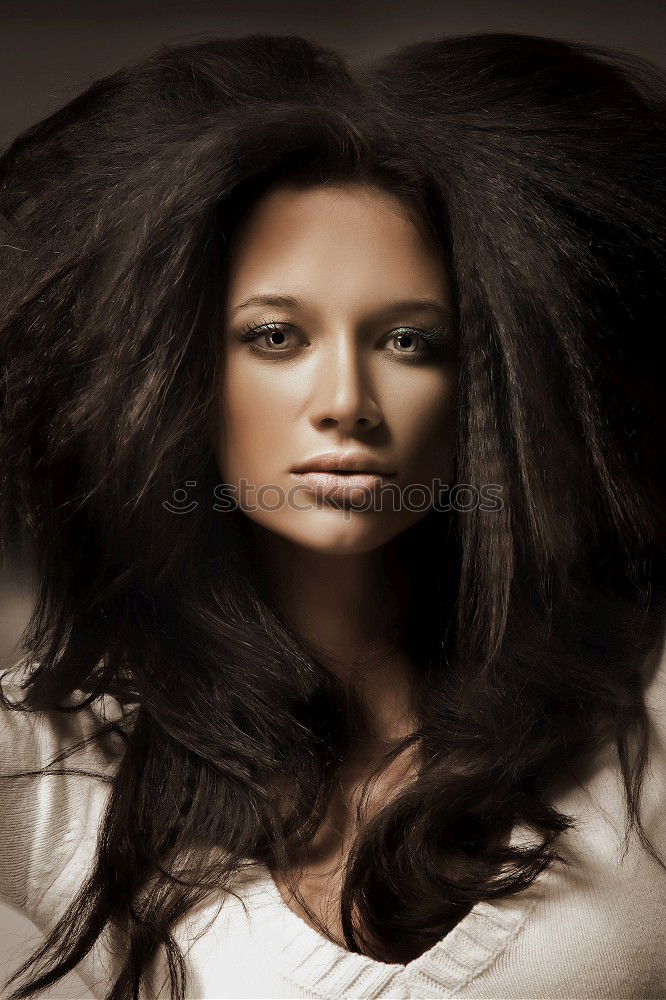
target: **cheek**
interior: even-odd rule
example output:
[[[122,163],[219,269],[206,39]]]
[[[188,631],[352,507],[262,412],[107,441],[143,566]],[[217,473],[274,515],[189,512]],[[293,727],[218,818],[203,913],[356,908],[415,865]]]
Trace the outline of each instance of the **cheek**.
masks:
[[[420,461],[436,461],[439,455],[448,456],[454,433],[457,413],[457,371],[447,370],[432,373],[410,392],[394,395],[392,410],[392,421],[395,432],[403,438],[407,451]]]
[[[225,478],[232,481],[251,473],[256,468],[264,471],[270,467],[271,456],[275,456],[277,443],[284,438],[284,421],[279,417],[286,412],[278,390],[278,381],[250,366],[230,364],[219,384],[217,415],[217,437],[216,448],[219,466],[223,465]]]

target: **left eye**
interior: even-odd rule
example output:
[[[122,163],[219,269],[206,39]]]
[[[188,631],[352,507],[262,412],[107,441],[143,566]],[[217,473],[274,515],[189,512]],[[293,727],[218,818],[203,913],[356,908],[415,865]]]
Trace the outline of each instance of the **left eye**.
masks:
[[[391,334],[391,339],[396,342],[399,340],[404,341],[405,339],[414,342],[420,339],[424,340],[418,332],[404,327],[405,332],[398,331]],[[414,349],[408,349],[405,353],[420,353],[417,347],[412,348]],[[399,353],[404,353],[401,350]]]

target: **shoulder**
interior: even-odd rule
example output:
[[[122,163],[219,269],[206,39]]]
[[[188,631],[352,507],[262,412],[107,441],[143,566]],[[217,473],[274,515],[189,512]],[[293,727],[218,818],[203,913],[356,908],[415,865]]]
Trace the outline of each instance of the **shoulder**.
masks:
[[[604,870],[625,848],[624,838],[627,820],[626,799],[621,768],[616,745],[614,739],[592,758],[566,771],[554,787],[552,803],[558,810],[573,817],[577,826],[562,839],[591,860],[595,857]],[[642,666],[643,696],[646,710],[648,730],[648,759],[643,778],[640,802],[640,814],[645,831],[658,851],[666,856],[666,623],[662,622],[658,634]],[[632,731],[626,736],[631,760],[635,759],[638,749],[638,733]]]
[[[479,995],[508,996],[579,997],[612,1000],[620,996],[635,1000],[666,995],[666,954],[663,943],[666,908],[666,870],[644,849],[635,828],[625,840],[628,818],[623,780],[615,743],[562,780],[550,803],[573,820],[574,826],[559,837],[555,846],[564,863],[556,861],[521,895],[525,918],[518,933],[510,941],[499,963],[475,977],[461,997]],[[645,771],[639,806],[643,829],[666,866],[666,645],[663,632],[649,654],[644,669],[644,693],[649,725],[648,765]],[[528,829],[517,829],[512,840],[517,844],[532,840]],[[635,741],[629,740],[630,754],[636,750]]]
[[[656,982],[666,983],[666,955],[663,950],[663,922],[666,911],[666,629],[662,629],[643,666],[644,696],[648,722],[648,757],[641,788],[639,813],[644,831],[664,867],[645,849],[635,828],[628,833],[628,813],[622,773],[615,743],[605,749],[581,776],[581,780],[553,803],[574,819],[575,825],[557,844],[569,864],[561,867],[555,864],[544,880],[544,901],[533,913],[526,933],[535,947],[550,938],[561,950],[562,967],[572,968],[573,956],[578,955],[580,969],[589,970],[591,977],[585,995],[653,996]],[[629,755],[633,759],[638,747],[635,733],[628,737]]]
[[[21,707],[25,694],[22,684],[38,664],[22,660],[8,670],[0,672],[0,684],[3,700],[0,704],[0,743],[3,751],[1,775],[8,775],[17,770],[46,769],[63,754],[62,764],[97,772],[100,779],[111,778],[123,751],[124,743],[119,731],[129,732],[131,728],[131,712],[126,711],[111,695],[103,695],[78,710],[75,705],[86,698],[82,691],[74,692],[69,704],[70,710],[65,712],[55,708],[42,712],[29,711]]]
[[[666,624],[657,643],[646,660],[644,667],[645,693],[645,700],[650,722],[652,744],[656,752],[661,754],[662,761],[666,760]]]
[[[103,696],[76,712],[62,712],[55,709],[39,713],[0,705],[0,896],[29,916],[40,929],[47,930],[63,908],[63,901],[73,898],[94,858],[100,823],[125,743],[116,732],[104,733],[107,722],[123,723],[124,713],[115,699]],[[0,676],[1,692],[10,704],[20,704],[26,692],[21,685],[32,665],[20,664]]]

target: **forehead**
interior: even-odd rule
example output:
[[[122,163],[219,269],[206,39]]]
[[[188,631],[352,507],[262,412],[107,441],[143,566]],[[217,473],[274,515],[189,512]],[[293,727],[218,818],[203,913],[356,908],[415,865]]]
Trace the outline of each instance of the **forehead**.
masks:
[[[416,282],[424,295],[441,291],[445,278],[442,258],[425,242],[411,208],[395,194],[371,185],[347,184],[304,188],[278,187],[259,199],[245,217],[230,246],[228,272],[230,294],[261,281],[261,285],[303,281],[310,288],[326,285],[332,274],[347,285],[370,280],[393,291],[399,286],[412,291]]]

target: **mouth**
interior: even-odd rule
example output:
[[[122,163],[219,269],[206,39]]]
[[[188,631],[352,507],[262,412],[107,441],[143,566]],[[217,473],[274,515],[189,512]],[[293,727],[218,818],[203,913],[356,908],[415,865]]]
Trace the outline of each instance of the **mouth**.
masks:
[[[322,499],[335,500],[348,500],[359,502],[372,497],[376,492],[391,476],[386,474],[345,470],[336,470],[324,471],[313,469],[306,471],[292,473],[307,489]]]

